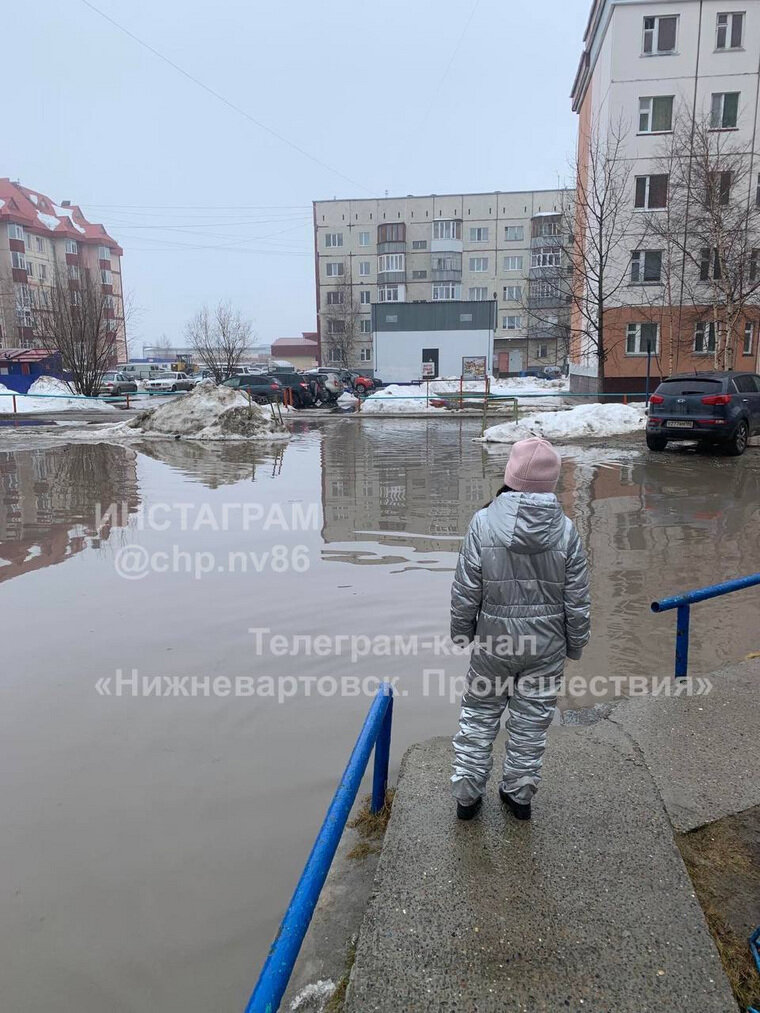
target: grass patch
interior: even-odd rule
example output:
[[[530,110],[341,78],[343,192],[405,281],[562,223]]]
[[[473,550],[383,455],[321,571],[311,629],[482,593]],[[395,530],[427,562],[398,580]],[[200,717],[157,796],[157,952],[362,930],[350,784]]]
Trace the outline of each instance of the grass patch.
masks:
[[[371,796],[367,796],[363,801],[356,817],[347,825],[351,828],[355,829],[364,840],[382,837],[386,830],[390,818],[395,790],[389,789],[386,793],[385,803],[378,813],[371,813]]]
[[[727,817],[712,824],[676,837],[676,841],[689,873],[740,1009],[744,1011],[749,1005],[760,1006],[760,977],[749,949],[748,938],[756,926],[747,921],[747,915],[742,913],[741,904],[750,898],[749,908],[760,914],[760,864],[754,854],[760,820],[760,807],[738,817]]]
[[[356,956],[356,938],[354,938],[349,945],[347,950],[345,970],[332,995],[328,1001],[325,1007],[324,1013],[342,1013],[345,1005],[346,993],[351,972]]]

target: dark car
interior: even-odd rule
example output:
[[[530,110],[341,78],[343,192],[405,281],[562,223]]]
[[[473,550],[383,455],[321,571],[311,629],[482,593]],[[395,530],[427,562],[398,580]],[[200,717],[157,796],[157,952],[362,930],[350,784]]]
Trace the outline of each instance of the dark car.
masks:
[[[312,407],[315,403],[315,398],[309,382],[310,378],[294,371],[276,370],[270,374],[280,383],[284,390],[289,391],[288,395],[294,407],[299,408]]]
[[[723,372],[677,373],[663,381],[651,396],[646,431],[647,446],[654,451],[663,451],[669,442],[694,441],[709,445],[722,446],[732,455],[742,455],[750,436],[760,433],[760,375],[735,371]]]
[[[283,391],[282,386],[276,378],[266,375],[243,374],[231,377],[223,382],[223,386],[234,388],[250,395],[252,400],[260,404],[283,401]]]

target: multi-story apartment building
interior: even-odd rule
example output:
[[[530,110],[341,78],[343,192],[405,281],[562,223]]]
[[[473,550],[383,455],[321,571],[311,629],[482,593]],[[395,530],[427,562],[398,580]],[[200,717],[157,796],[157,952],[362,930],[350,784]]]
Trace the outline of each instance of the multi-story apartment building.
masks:
[[[562,228],[572,191],[555,190],[313,202],[317,311],[322,362],[374,368],[371,306],[376,303],[493,300],[498,304],[492,368],[502,374],[548,365],[565,364],[569,329],[569,305],[559,280],[564,271],[563,248],[566,238]]]
[[[127,351],[121,265],[122,249],[101,225],[88,222],[80,208],[67,201],[57,204],[46,196],[5,178],[0,178],[0,347],[33,348],[44,344],[35,330],[34,311],[45,288],[64,277],[75,300],[83,272],[88,270],[103,294],[105,316],[112,324],[110,330],[115,333],[116,353],[114,363],[126,359]]]
[[[621,282],[603,307],[606,390],[642,390],[649,357],[653,373],[730,366],[754,371],[758,352],[760,248],[760,236],[753,238],[749,224],[760,206],[760,158],[757,143],[760,49],[760,0],[749,0],[734,6],[719,0],[594,0],[584,38],[584,49],[572,91],[573,108],[579,116],[578,166],[579,188],[588,183],[595,156],[614,134],[619,137],[619,178],[625,179],[627,211],[621,215],[620,242],[612,245],[611,276],[617,272]],[[742,315],[732,324],[720,322],[727,312],[716,290],[723,254],[696,224],[711,215],[733,203],[747,225],[748,246],[737,269],[745,303]],[[594,341],[574,305],[570,356],[571,390],[596,390],[599,369]],[[702,191],[688,193],[689,178],[699,181]],[[704,179],[713,180],[714,195],[708,199]],[[722,172],[721,159],[729,160],[734,171]],[[579,220],[576,231],[582,241],[585,227]]]

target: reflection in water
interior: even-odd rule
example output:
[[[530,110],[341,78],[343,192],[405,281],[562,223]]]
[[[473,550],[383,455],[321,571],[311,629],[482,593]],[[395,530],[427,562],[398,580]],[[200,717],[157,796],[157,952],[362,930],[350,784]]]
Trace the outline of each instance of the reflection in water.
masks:
[[[109,537],[113,526],[124,527],[139,503],[134,452],[105,444],[76,445],[17,452],[0,452],[0,582],[58,563],[88,547],[96,547]],[[117,504],[98,529],[98,507],[102,503],[104,512],[110,504]]]
[[[280,475],[287,444],[280,442],[270,444],[254,442],[250,443],[234,442],[214,444],[185,440],[166,440],[150,439],[134,444],[135,449],[145,456],[159,461],[212,489],[246,480],[253,481],[264,476],[274,478]]]

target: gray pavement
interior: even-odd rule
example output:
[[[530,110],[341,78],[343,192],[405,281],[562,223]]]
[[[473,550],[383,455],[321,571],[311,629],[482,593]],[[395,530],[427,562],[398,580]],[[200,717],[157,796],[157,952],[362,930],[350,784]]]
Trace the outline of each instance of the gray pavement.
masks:
[[[471,823],[457,823],[449,791],[450,738],[440,738],[412,747],[405,756],[374,889],[360,936],[346,1006],[348,1013],[383,1011],[589,1011],[596,1013],[692,1013],[736,1013],[737,1007],[674,839],[672,822],[685,829],[760,803],[757,691],[760,663],[754,662],[714,674],[712,694],[693,698],[643,698],[623,702],[592,725],[556,726],[551,729],[543,782],[530,823],[517,823],[497,799],[498,762],[480,816]]]

